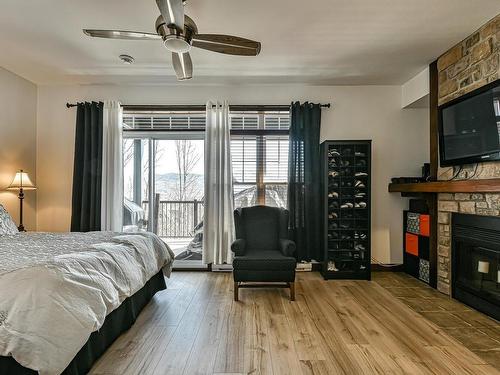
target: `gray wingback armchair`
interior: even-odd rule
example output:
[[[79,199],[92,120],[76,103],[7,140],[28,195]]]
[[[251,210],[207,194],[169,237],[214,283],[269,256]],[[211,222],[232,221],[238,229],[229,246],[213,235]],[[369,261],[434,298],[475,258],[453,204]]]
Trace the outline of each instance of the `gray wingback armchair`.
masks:
[[[234,254],[233,265],[234,289],[234,300],[238,301],[238,288],[267,287],[285,287],[290,288],[290,300],[295,300],[295,290],[294,286],[296,262],[294,255],[295,251],[295,243],[288,239],[288,225],[289,213],[286,209],[264,206],[256,206],[252,207],[239,208],[234,211],[236,238],[231,247]],[[278,284],[260,284],[261,282],[268,283],[280,283]],[[259,284],[250,284],[253,282],[259,282]]]

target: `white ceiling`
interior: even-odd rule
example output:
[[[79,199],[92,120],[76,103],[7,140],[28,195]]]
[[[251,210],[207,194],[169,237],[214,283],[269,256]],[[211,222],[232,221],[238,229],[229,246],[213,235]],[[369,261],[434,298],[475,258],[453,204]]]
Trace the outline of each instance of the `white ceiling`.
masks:
[[[355,84],[401,84],[423,69],[432,60],[500,12],[500,0],[257,0],[188,0],[185,12],[194,19],[201,33],[226,33],[262,41],[262,53],[256,57],[244,57],[224,55],[196,49],[192,51],[195,78],[189,84],[251,83]],[[131,41],[92,39],[82,33],[82,28],[122,29],[154,32],[154,22],[159,13],[154,0],[0,0],[0,66],[39,84],[64,83],[139,83],[149,84],[175,82],[170,56],[160,41]],[[122,65],[118,58],[122,52],[134,56],[137,62],[131,66]]]

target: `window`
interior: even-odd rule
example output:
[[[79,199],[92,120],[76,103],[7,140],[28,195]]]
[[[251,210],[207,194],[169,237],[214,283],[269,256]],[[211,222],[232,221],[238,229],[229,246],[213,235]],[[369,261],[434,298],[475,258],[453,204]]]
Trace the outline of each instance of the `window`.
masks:
[[[290,122],[289,117],[289,112],[269,112],[230,112],[231,134],[231,145],[235,207],[243,207],[261,204],[278,207],[287,207],[288,155],[288,147],[289,139],[288,134]]]
[[[142,208],[145,226],[167,239],[190,237],[195,231],[194,227],[201,222],[203,209],[203,142],[205,126],[205,112],[197,110],[177,111],[125,111],[123,118],[124,134],[124,183],[126,200]],[[290,124],[289,111],[254,111],[245,110],[230,112],[232,164],[235,206],[240,207],[262,204],[278,207],[287,207],[288,156],[289,128]],[[188,147],[194,151],[186,154],[197,156],[195,162],[189,159],[189,165],[194,170],[185,172],[177,161],[176,155]],[[189,189],[183,189],[184,180],[190,182]],[[183,215],[193,215],[187,219]],[[182,226],[178,223],[189,223]]]
[[[144,112],[125,112],[123,115],[123,125],[124,131],[156,130],[161,131],[176,131],[174,130],[184,131],[195,130],[204,131],[205,127],[206,117],[205,112],[190,112],[186,113],[178,112]]]
[[[206,119],[205,111],[197,109],[171,110],[146,110],[124,110],[123,119],[124,194],[125,198],[124,230],[149,230],[161,237],[175,253],[175,267],[201,267],[204,201],[204,135]],[[235,207],[263,204],[286,208],[287,202],[289,111],[233,112],[230,116]]]

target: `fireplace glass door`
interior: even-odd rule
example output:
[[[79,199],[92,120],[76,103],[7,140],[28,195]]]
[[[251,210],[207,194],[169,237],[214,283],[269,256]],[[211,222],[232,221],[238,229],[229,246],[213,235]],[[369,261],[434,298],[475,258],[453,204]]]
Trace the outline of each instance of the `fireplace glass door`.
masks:
[[[453,213],[452,221],[452,296],[457,299],[495,318],[500,320],[500,218],[483,216]]]
[[[463,288],[476,295],[491,301],[496,301],[500,305],[500,283],[499,278],[500,274],[499,261],[499,253],[494,250],[461,242],[457,247],[456,279],[455,277],[456,286]]]

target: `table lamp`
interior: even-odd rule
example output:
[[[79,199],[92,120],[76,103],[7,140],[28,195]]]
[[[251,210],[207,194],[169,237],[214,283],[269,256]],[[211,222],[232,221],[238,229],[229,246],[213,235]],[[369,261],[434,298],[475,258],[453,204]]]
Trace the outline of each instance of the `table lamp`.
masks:
[[[18,190],[19,192],[18,197],[20,201],[20,220],[18,228],[19,231],[24,232],[25,230],[23,223],[23,210],[24,190],[35,190],[36,188],[30,179],[27,173],[22,170],[17,172],[12,182],[6,190]]]

